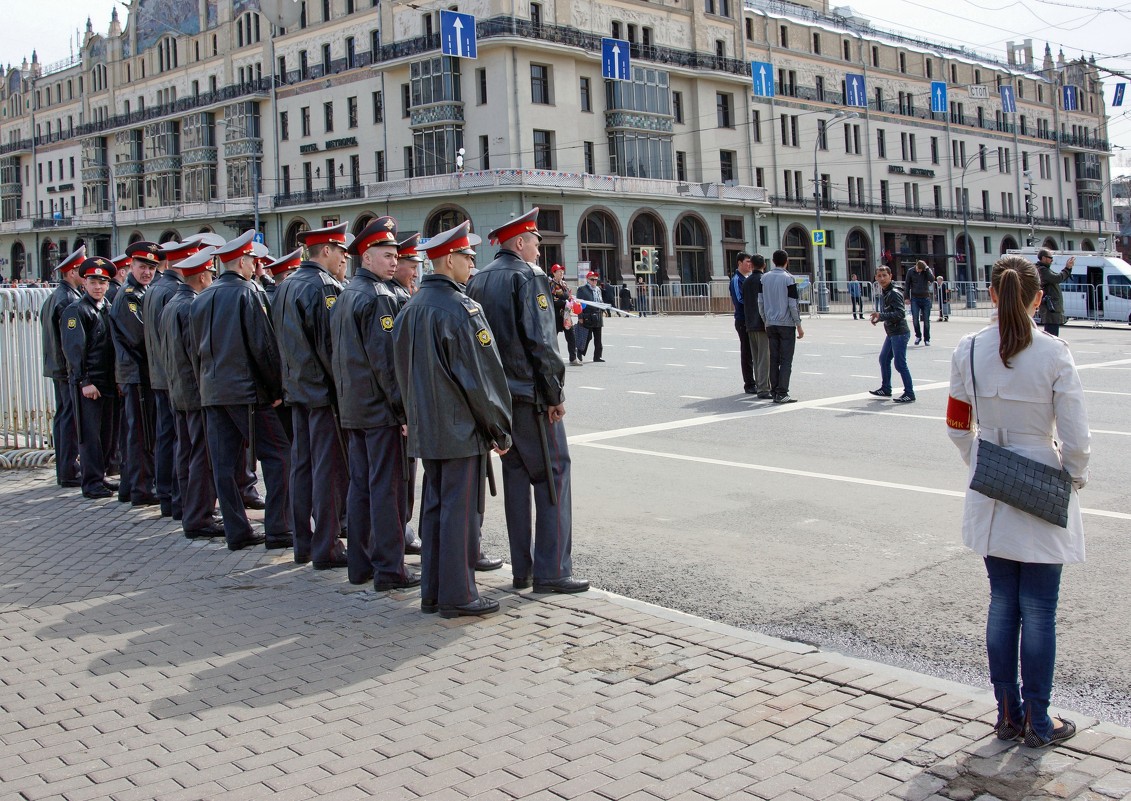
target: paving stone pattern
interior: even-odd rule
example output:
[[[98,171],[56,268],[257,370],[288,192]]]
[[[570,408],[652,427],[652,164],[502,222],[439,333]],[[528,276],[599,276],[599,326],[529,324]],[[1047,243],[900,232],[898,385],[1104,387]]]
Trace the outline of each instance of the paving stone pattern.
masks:
[[[485,594],[501,601],[504,613],[490,618],[446,621],[419,613],[419,593],[379,593],[347,584],[343,571],[316,571],[291,563],[290,552],[229,552],[218,543],[188,542],[176,524],[112,500],[93,502],[56,487],[49,470],[0,474],[0,637],[0,797],[35,800],[58,799],[428,799],[498,801],[749,799],[816,801],[823,799],[1114,799],[1131,797],[1131,740],[1102,726],[1088,729],[1063,749],[1035,751],[991,737],[994,709],[983,701],[899,677],[877,664],[872,670],[595,592],[577,596],[538,596],[513,592],[506,571],[480,576]]]

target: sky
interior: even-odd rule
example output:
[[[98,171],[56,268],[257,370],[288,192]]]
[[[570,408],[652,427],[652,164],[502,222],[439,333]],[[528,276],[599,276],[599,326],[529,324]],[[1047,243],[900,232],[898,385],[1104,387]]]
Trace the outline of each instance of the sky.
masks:
[[[938,0],[830,0],[830,9],[847,5],[879,27],[934,41],[964,45],[980,53],[1006,60],[1006,42],[1031,38],[1038,63],[1048,42],[1055,56],[1062,49],[1067,59],[1095,55],[1098,66],[1131,75],[1131,1],[1107,0],[950,0],[941,4]],[[0,60],[5,65],[18,63],[35,48],[42,63],[49,64],[68,57],[89,16],[96,32],[107,32],[112,8],[117,5],[124,25],[127,9],[118,0],[35,0],[31,3],[7,0],[0,32]],[[1116,83],[1131,79],[1105,78],[1105,98],[1109,105],[1109,139],[1118,146],[1113,153],[1112,175],[1131,174],[1131,85],[1121,108],[1110,107]]]

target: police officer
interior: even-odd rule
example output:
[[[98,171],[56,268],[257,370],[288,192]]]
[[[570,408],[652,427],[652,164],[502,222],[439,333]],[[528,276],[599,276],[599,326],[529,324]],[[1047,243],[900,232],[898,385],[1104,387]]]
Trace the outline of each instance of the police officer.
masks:
[[[414,587],[420,584],[419,574],[407,570],[404,563],[404,534],[407,511],[407,459],[404,449],[405,416],[395,372],[393,353],[393,329],[399,303],[388,284],[397,266],[396,220],[385,215],[370,222],[348,247],[349,254],[360,259],[360,267],[339,297],[330,318],[333,367],[341,424],[349,439],[349,487],[347,497],[348,578],[353,585],[373,580],[376,591]]]
[[[347,568],[347,557],[339,539],[347,479],[345,441],[337,419],[337,400],[332,371],[329,317],[342,286],[334,275],[343,273],[346,260],[346,223],[300,233],[299,238],[307,247],[308,257],[277,290],[270,310],[282,359],[283,386],[292,417],[291,481],[296,560],[312,561],[315,569]],[[317,475],[321,485],[315,493],[313,476]]]
[[[87,256],[83,245],[58,264],[60,282],[44,302],[40,312],[42,347],[44,358],[43,376],[52,380],[55,398],[55,413],[52,430],[52,440],[55,448],[56,476],[58,485],[64,487],[81,487],[74,397],[69,385],[67,363],[63,352],[59,325],[61,316],[66,308],[81,298],[82,279],[77,269]]]
[[[122,253],[110,259],[114,267],[115,272],[111,279],[105,298],[108,303],[112,304],[118,292],[125,283],[128,277],[130,264],[132,260],[127,254]]]
[[[214,520],[216,498],[213,472],[207,447],[196,362],[199,357],[191,325],[191,305],[198,293],[211,285],[214,275],[214,247],[206,247],[172,265],[184,279],[167,302],[156,324],[160,329],[161,360],[168,383],[168,398],[173,411],[176,434],[176,469],[182,509],[182,528],[186,538],[225,537],[224,528]]]
[[[110,308],[111,327],[116,355],[116,378],[125,401],[126,447],[121,488],[127,488],[132,505],[136,507],[159,504],[154,488],[154,461],[153,457],[154,411],[144,333],[143,306],[147,291],[161,258],[159,246],[152,242],[138,241],[127,247],[126,252],[131,258],[129,277]]]
[[[84,281],[85,294],[65,309],[60,319],[62,346],[68,367],[69,383],[74,394],[79,430],[78,438],[84,497],[98,499],[112,496],[116,486],[106,480],[105,459],[114,435],[114,409],[116,396],[114,348],[108,307],[104,299],[114,268],[109,259],[94,257],[83,261],[80,271]]]
[[[556,333],[549,280],[537,265],[540,239],[536,208],[490,232],[488,236],[502,247],[493,261],[477,272],[468,287],[468,296],[480,303],[495,335],[511,394],[513,447],[502,460],[504,496],[515,589],[533,586],[535,592],[577,593],[589,589],[588,581],[572,577],[572,533],[571,466],[564,423],[564,388],[565,366],[557,352]],[[533,488],[535,525],[532,531],[531,492]]]
[[[399,312],[408,301],[415,290],[416,276],[423,258],[416,250],[420,237],[419,232],[397,242],[397,265],[392,278],[386,283],[396,296]],[[404,537],[405,554],[419,554],[421,550],[421,541],[414,531],[410,522],[414,512],[417,462],[414,458],[408,458],[407,489],[407,507]]]
[[[273,302],[277,288],[293,270],[297,269],[302,260],[302,249],[299,248],[277,260],[269,262],[264,266],[264,275],[261,282],[270,302]]]
[[[479,596],[474,580],[483,497],[483,479],[490,448],[503,455],[510,446],[510,401],[505,376],[490,328],[481,308],[460,290],[469,278],[479,237],[469,232],[470,224],[465,222],[430,239],[425,249],[435,271],[422,279],[420,287],[405,306],[394,325],[396,372],[408,420],[408,454],[423,459],[425,472],[420,530],[423,541],[421,607],[425,614],[438,611],[446,618],[491,614],[499,610],[499,602]]]
[[[199,361],[198,377],[209,452],[212,458],[215,488],[220,505],[228,548],[233,551],[264,543],[268,549],[289,547],[293,540],[288,481],[288,449],[285,435],[275,411],[282,398],[280,358],[274,333],[261,292],[250,284],[255,270],[251,246],[254,231],[249,231],[221,247],[216,253],[225,271],[191,303],[190,318]],[[241,454],[248,442],[262,465],[266,491],[265,536],[254,532],[247,518],[240,492]],[[308,561],[296,551],[295,562]],[[255,460],[248,458],[248,465],[254,467]]]
[[[125,405],[117,394],[115,398],[114,423],[115,431],[110,452],[106,455],[107,475],[120,475],[123,456],[126,452],[127,429],[125,423]],[[115,273],[111,278],[104,301],[111,308],[118,292],[128,279],[131,257],[124,252],[110,259],[115,269]],[[123,485],[119,491],[118,500],[124,503],[129,503],[129,487],[127,482],[123,481]]]

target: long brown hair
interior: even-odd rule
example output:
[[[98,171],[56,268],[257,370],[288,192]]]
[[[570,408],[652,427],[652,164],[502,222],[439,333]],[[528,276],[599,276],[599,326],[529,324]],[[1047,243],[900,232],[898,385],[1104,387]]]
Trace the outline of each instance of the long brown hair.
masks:
[[[999,355],[1005,367],[1010,368],[1010,359],[1032,344],[1032,320],[1029,312],[1040,287],[1039,275],[1034,265],[1023,257],[1011,255],[999,259],[993,266],[991,282],[997,296],[998,314],[998,325],[1000,336]]]

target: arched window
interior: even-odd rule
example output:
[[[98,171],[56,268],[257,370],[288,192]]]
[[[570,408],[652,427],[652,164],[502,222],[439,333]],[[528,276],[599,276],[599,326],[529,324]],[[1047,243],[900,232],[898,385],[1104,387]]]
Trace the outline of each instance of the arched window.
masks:
[[[424,228],[424,237],[431,237],[455,227],[470,218],[465,211],[457,207],[448,206],[434,211],[429,215]]]
[[[1052,236],[1046,237],[1042,244],[1042,247],[1050,249],[1055,250],[1059,249],[1057,242]]]
[[[59,259],[59,247],[52,239],[47,239],[41,244],[40,261],[40,278],[44,281],[50,281],[54,269]]]
[[[298,235],[302,232],[309,230],[309,227],[305,220],[300,219],[292,222],[288,225],[284,239],[284,252],[289,253],[299,247]]]
[[[700,219],[690,215],[686,215],[677,222],[675,229],[675,256],[676,268],[683,284],[688,285],[692,284],[701,285],[701,289],[690,290],[686,285],[682,293],[706,294],[710,275],[708,252],[708,240],[706,228]]]
[[[1084,239],[1081,243],[1081,250],[1086,251],[1094,251],[1095,247],[1090,239]]]
[[[1003,254],[1010,250],[1015,250],[1019,248],[1017,241],[1011,236],[1007,236],[1003,237],[1000,248],[1000,253]]]
[[[782,249],[786,251],[789,256],[789,270],[796,275],[811,274],[812,270],[812,265],[809,254],[809,236],[807,231],[799,225],[788,228],[782,241]]]
[[[127,244],[132,244],[136,242],[143,241],[144,237],[142,233],[138,231],[135,231],[130,234]]]
[[[618,228],[614,219],[610,214],[600,210],[594,210],[584,215],[580,224],[580,260],[589,262],[591,270],[601,275],[603,279],[615,284],[620,283],[619,270],[616,263],[616,255],[619,248],[619,237]]]
[[[846,252],[846,277],[855,274],[862,278],[870,278],[871,274],[870,263],[870,255],[871,245],[869,237],[859,229],[854,229],[848,235],[845,246]]]
[[[630,253],[634,271],[637,267],[637,261],[640,248],[647,248],[656,255],[654,263],[657,275],[654,280],[661,280],[660,276],[666,275],[663,259],[665,252],[665,231],[662,220],[652,213],[645,211],[638,214],[633,220],[630,226]]]
[[[162,244],[173,241],[180,242],[181,240],[178,232],[174,229],[167,229],[159,236],[158,244]]]
[[[12,244],[11,251],[12,278],[23,278],[26,266],[26,253],[22,242],[18,241]]]

